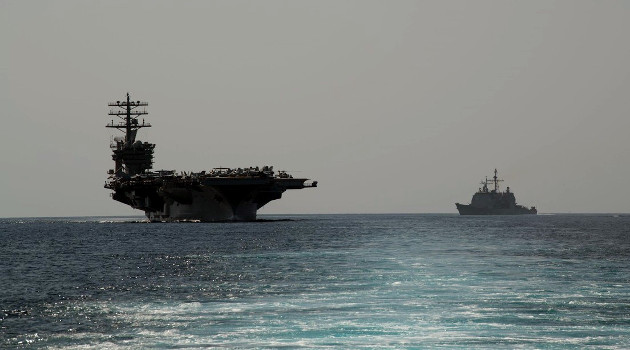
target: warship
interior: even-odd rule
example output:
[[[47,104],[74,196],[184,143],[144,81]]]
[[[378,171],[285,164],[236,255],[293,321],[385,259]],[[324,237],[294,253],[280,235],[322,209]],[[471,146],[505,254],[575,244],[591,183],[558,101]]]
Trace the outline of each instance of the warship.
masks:
[[[513,192],[511,192],[508,186],[504,192],[499,191],[499,182],[504,181],[498,178],[497,173],[497,169],[494,169],[494,176],[491,181],[494,183],[494,190],[489,190],[488,185],[489,181],[487,177],[480,183],[484,186],[479,188],[478,192],[473,195],[471,204],[467,205],[455,203],[460,215],[510,215],[537,214],[537,209],[534,207],[529,208],[516,204],[516,200]]]
[[[317,182],[304,178],[296,178],[284,171],[274,172],[272,166],[237,168],[215,168],[208,171],[178,173],[174,170],[160,170],[152,171],[155,144],[136,140],[137,132],[142,128],[152,127],[150,123],[139,121],[139,117],[147,115],[148,102],[132,101],[128,92],[125,100],[109,103],[109,115],[121,119],[116,121],[112,119],[106,126],[123,132],[125,136],[117,136],[112,139],[111,145],[114,168],[108,171],[109,176],[104,187],[113,191],[110,196],[115,200],[143,211],[151,222],[192,221],[210,222],[215,221],[256,221],[257,210],[272,200],[280,199],[283,192],[289,189],[298,189],[317,187]]]

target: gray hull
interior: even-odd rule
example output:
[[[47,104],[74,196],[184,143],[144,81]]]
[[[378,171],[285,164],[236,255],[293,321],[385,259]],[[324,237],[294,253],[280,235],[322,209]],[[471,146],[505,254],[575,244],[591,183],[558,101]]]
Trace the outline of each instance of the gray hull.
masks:
[[[256,221],[257,210],[272,200],[280,199],[287,189],[298,189],[316,186],[316,182],[309,184],[305,183],[307,179],[279,178],[261,178],[249,179],[227,178],[209,178],[193,183],[184,178],[167,179],[163,178],[154,178],[141,181],[133,180],[116,182],[114,188],[113,199],[121,202],[143,211],[149,220],[153,222],[195,221],[209,222],[226,221]]]
[[[518,206],[511,208],[493,208],[475,207],[470,205],[466,205],[455,203],[460,215],[533,215],[537,214],[537,210],[534,208],[529,209],[525,207]]]
[[[215,189],[211,187],[205,187],[201,190],[184,190],[190,199],[182,202],[171,199],[172,197],[166,196],[162,210],[145,211],[147,218],[153,222],[194,221],[212,222],[215,221],[252,221],[256,220],[258,204],[251,200],[246,200],[242,199],[235,203]]]

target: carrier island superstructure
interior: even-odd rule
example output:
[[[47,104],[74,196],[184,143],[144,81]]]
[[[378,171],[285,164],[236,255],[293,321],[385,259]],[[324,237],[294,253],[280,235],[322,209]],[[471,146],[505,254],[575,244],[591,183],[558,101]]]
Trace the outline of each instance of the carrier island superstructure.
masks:
[[[467,205],[455,203],[460,215],[510,215],[537,214],[537,210],[534,206],[529,208],[517,204],[514,193],[510,191],[509,186],[503,193],[499,189],[499,182],[504,181],[498,178],[497,173],[497,169],[495,169],[493,179],[488,181],[487,177],[481,183],[483,186],[472,196],[471,204]],[[494,184],[494,189],[490,190],[488,186],[489,181]]]
[[[104,187],[113,191],[111,195],[113,199],[145,212],[150,221],[256,221],[257,210],[272,200],[280,199],[283,192],[289,189],[300,189],[317,186],[317,182],[304,178],[294,178],[285,171],[274,172],[271,166],[239,168],[215,168],[208,171],[178,173],[173,170],[152,170],[155,144],[137,140],[136,136],[139,129],[152,126],[139,118],[148,114],[146,109],[148,103],[140,101],[132,101],[128,93],[125,100],[109,103],[109,115],[116,117],[105,127],[121,130],[125,135],[113,138],[111,145],[115,167],[109,170],[109,177]]]

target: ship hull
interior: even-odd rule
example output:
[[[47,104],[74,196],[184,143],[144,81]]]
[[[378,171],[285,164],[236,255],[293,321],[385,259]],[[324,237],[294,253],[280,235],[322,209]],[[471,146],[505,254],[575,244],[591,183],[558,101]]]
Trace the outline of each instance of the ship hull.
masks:
[[[113,195],[113,199],[145,212],[148,219],[152,222],[198,221],[205,222],[236,221],[255,221],[257,216],[257,210],[269,202],[281,198],[283,192],[289,189],[297,189],[316,186],[316,184],[305,184],[306,179],[279,179],[275,178],[259,179],[238,179],[210,178],[194,183],[160,179],[140,182],[136,181],[118,182]]]
[[[256,220],[258,205],[250,199],[238,198],[228,198],[215,188],[211,187],[205,187],[200,190],[179,190],[191,199],[181,202],[164,193],[164,201],[162,210],[151,210],[145,211],[145,214],[150,221],[155,222],[188,221],[200,221],[204,222],[227,221],[252,221]]]
[[[518,206],[511,208],[494,208],[478,207],[456,203],[456,206],[460,215],[533,215],[537,214],[537,210],[534,208],[529,209],[525,207]]]

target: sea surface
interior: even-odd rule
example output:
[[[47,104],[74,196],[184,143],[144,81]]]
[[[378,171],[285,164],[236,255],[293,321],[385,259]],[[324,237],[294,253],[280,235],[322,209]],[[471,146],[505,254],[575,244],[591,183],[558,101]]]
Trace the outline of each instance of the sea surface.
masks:
[[[95,349],[314,348],[347,349],[517,349],[630,349],[630,215],[599,215],[475,216],[402,214],[398,215],[342,215],[260,216],[261,221],[248,223],[189,223],[149,224],[141,218],[107,218],[101,217],[0,219],[0,348]]]

